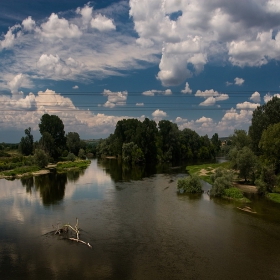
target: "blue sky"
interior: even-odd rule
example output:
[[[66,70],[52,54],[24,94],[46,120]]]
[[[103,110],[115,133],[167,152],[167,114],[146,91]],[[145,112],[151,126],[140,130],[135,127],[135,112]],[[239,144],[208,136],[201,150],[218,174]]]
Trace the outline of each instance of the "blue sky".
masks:
[[[257,0],[243,1],[221,0],[122,0],[118,1],[48,0],[10,0],[0,2],[0,108],[1,112],[0,127],[0,142],[19,142],[26,128],[31,127],[35,138],[39,139],[38,125],[41,117],[45,113],[57,115],[63,120],[66,132],[77,131],[83,139],[107,137],[113,131],[118,120],[125,118],[137,118],[141,121],[146,117],[156,120],[166,119],[175,122],[180,129],[190,128],[202,135],[207,134],[211,137],[216,131],[221,136],[227,136],[237,129],[248,129],[254,109],[280,93],[280,2],[276,0]]]

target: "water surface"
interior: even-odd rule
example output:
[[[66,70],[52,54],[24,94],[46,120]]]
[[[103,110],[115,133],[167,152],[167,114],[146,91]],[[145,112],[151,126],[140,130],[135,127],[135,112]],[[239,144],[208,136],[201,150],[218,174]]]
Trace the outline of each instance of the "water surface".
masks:
[[[178,178],[187,175],[182,171],[186,168],[165,166],[139,167],[133,170],[117,164],[115,160],[100,162],[93,160],[89,168],[82,172],[71,172],[67,174],[53,174],[12,181],[0,179],[0,271],[1,279],[160,279],[280,279],[280,209],[279,205],[250,194],[252,201],[250,207],[258,214],[252,214],[240,211],[237,207],[242,205],[223,200],[211,199],[206,193],[199,195],[177,195],[176,182]],[[58,223],[69,223],[74,225],[77,216],[81,230],[81,238],[92,245],[92,250],[82,244],[63,239],[50,233]],[[205,191],[210,186],[204,185]]]

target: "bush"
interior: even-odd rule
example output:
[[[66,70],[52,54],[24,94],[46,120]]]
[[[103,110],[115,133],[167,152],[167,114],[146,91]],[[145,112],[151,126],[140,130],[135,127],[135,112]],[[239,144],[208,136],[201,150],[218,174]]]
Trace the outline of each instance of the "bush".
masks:
[[[185,178],[182,178],[178,179],[177,186],[178,190],[181,191],[189,193],[201,193],[202,191],[202,185],[200,180],[198,176],[194,175],[193,176],[189,176]]]
[[[34,159],[36,164],[41,168],[43,168],[48,165],[48,157],[46,153],[41,149],[37,149],[36,151],[35,149]]]
[[[218,168],[215,172],[216,173],[211,176],[212,181],[214,182],[210,191],[210,195],[212,196],[219,197],[223,196],[225,194],[225,190],[231,188],[232,186],[233,177],[233,173],[230,171],[226,170],[222,168]]]
[[[67,159],[69,161],[73,161],[71,162],[75,161],[76,158],[74,154],[70,152],[69,154],[68,152]]]
[[[84,149],[80,149],[78,155],[78,157],[82,159],[86,159],[85,150]]]

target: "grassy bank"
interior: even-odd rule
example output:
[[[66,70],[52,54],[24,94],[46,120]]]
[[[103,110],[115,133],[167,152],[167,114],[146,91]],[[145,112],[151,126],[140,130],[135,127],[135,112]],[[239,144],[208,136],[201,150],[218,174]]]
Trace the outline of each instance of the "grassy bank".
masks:
[[[268,195],[267,193],[267,198],[277,203],[280,203],[280,194],[278,193],[269,193]]]
[[[211,184],[212,184],[210,177],[214,172],[216,168],[221,167],[227,169],[231,168],[230,167],[230,162],[224,162],[222,163],[211,163],[196,165],[190,165],[186,167],[186,169],[190,175],[197,175],[203,180]]]
[[[17,155],[15,156],[1,158],[0,163],[0,178],[18,178],[24,176],[31,176],[35,174],[37,175],[41,174],[45,174],[50,169],[41,169],[39,166],[35,165],[33,160],[31,156],[26,157]],[[74,161],[60,162],[51,166],[54,168],[60,173],[66,172],[71,169],[85,169],[90,165],[91,161],[89,160],[78,160]]]
[[[22,167],[18,167],[11,170],[6,171],[2,171],[0,174],[0,176],[2,175],[4,177],[15,177],[21,175],[21,176],[23,175],[28,176],[32,175],[33,172],[37,172],[41,169],[37,166],[24,166]]]
[[[58,172],[63,172],[72,169],[84,169],[88,167],[90,165],[91,161],[89,160],[78,160],[76,161],[58,162],[56,166],[57,173]]]
[[[225,162],[221,163],[211,163],[196,165],[191,165],[186,167],[186,169],[190,175],[195,175],[199,176],[199,178],[207,182],[212,185],[213,183],[211,180],[211,175],[216,171],[214,170],[220,167],[221,167],[225,169],[230,169],[230,162]],[[245,197],[244,198],[243,192],[239,189],[235,187],[232,187],[228,189],[225,189],[225,192],[223,196],[222,194],[222,198],[228,199],[241,202],[250,202],[250,200]]]
[[[243,202],[247,203],[251,201],[248,198],[244,197],[243,192],[239,189],[235,187],[233,187],[225,190],[225,194],[221,197],[228,199],[231,199],[236,201]]]

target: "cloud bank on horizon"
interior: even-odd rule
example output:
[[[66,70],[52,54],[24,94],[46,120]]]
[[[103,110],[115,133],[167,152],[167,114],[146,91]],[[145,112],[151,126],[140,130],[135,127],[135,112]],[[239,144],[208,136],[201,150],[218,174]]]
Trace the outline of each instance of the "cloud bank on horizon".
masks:
[[[260,69],[271,62],[280,60],[280,3],[276,0],[233,1],[229,0],[141,0],[108,2],[107,6],[98,8],[98,2],[85,2],[81,5],[35,20],[35,15],[30,15],[14,22],[14,25],[3,31],[0,37],[0,53],[2,74],[0,78],[0,109],[3,113],[0,124],[1,130],[23,130],[29,126],[36,131],[41,116],[45,113],[56,114],[63,120],[67,131],[76,131],[86,138],[96,138],[107,136],[113,132],[116,122],[121,119],[134,117],[141,119],[147,117],[155,120],[168,119],[177,123],[180,129],[191,128],[202,134],[212,134],[216,132],[224,136],[232,133],[235,128],[248,129],[253,110],[263,102],[267,102],[275,95],[280,96],[276,91],[261,94],[257,88],[250,89],[249,95],[245,95],[237,101],[228,93],[209,86],[204,82],[204,87],[192,86],[192,81],[201,77],[207,65],[243,69]],[[140,93],[135,103],[133,93],[138,91],[137,87],[130,91],[126,89],[126,83],[120,91],[121,85],[110,84],[110,79],[114,77],[131,78],[147,68],[146,79],[154,79],[153,83],[146,82],[146,89]],[[82,87],[95,91],[95,85],[104,83],[103,89],[92,103],[97,104],[95,110],[83,109],[74,98],[64,96],[62,92],[73,91],[78,96]],[[180,104],[185,103],[197,109],[196,114],[191,115],[192,111],[168,110],[172,107],[161,107],[160,98],[168,98]],[[216,82],[238,91],[246,85],[247,78],[236,75]],[[149,107],[148,103],[153,103],[156,108]],[[178,95],[185,96],[179,102]],[[148,71],[157,67],[156,72]],[[66,82],[72,84],[66,88]]]

